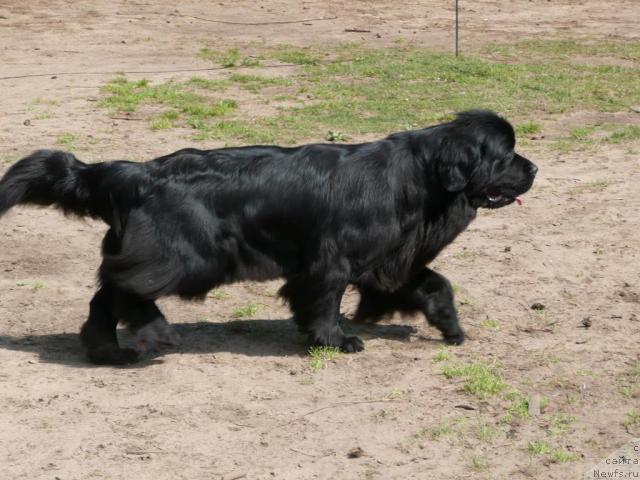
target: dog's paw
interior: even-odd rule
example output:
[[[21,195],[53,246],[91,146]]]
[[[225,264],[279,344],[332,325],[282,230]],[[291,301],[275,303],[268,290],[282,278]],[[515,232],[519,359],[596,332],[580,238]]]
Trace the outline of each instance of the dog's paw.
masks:
[[[461,329],[460,331],[453,334],[445,335],[444,336],[444,342],[450,345],[461,345],[465,340],[465,335],[464,333]]]
[[[180,342],[180,337],[173,329],[164,318],[159,318],[141,327],[134,333],[136,350],[143,353],[149,351],[156,350],[162,345],[178,345]]]
[[[358,336],[346,336],[339,326],[336,325],[322,331],[316,332],[310,338],[313,344],[319,346],[338,347],[342,352],[349,353],[354,353],[364,350],[364,343]]]
[[[100,347],[92,350],[88,350],[87,354],[90,361],[95,364],[102,365],[127,365],[136,363],[139,359],[139,354],[136,350],[128,348],[106,347]]]
[[[364,344],[363,340],[356,336],[348,336],[350,337],[345,336],[340,345],[340,350],[347,353],[352,353],[359,352],[364,350]]]

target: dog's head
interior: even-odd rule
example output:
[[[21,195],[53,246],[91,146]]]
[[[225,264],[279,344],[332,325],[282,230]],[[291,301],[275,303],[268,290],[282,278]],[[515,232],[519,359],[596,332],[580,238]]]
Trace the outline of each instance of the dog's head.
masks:
[[[455,120],[445,125],[441,132],[443,136],[437,166],[439,180],[443,187],[449,192],[464,192],[473,207],[498,208],[512,203],[532,186],[537,170],[535,164],[515,152],[515,133],[510,123],[492,112],[478,110],[460,113]]]

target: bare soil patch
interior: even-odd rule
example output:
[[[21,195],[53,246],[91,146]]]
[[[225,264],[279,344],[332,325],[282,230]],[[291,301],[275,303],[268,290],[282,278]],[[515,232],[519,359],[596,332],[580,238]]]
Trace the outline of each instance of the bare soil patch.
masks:
[[[629,412],[640,408],[640,243],[639,142],[605,144],[571,153],[557,150],[554,143],[575,125],[640,121],[639,113],[604,114],[576,112],[541,118],[551,137],[529,139],[521,149],[540,166],[539,179],[522,206],[482,213],[470,228],[434,264],[457,285],[460,316],[471,338],[464,346],[442,352],[439,334],[417,318],[397,318],[369,329],[347,324],[346,328],[365,337],[367,351],[357,355],[340,355],[319,368],[311,368],[306,344],[275,295],[279,282],[225,286],[200,304],[166,299],[160,305],[183,337],[183,344],[127,369],[105,368],[86,364],[76,334],[86,315],[105,227],[101,223],[65,219],[56,211],[18,208],[0,220],[0,470],[4,479],[324,479],[576,478],[640,431]],[[5,1],[0,7],[0,89],[0,174],[15,160],[37,148],[69,148],[94,161],[124,158],[147,159],[193,144],[184,128],[151,131],[146,122],[112,115],[99,106],[100,87],[120,72],[131,72],[128,77],[184,80],[213,66],[194,54],[205,45],[218,44],[223,48],[250,42],[304,45],[359,41],[382,47],[403,39],[441,49],[452,48],[453,2],[322,1],[125,2]],[[528,38],[640,38],[638,1],[467,1],[462,11],[462,47],[470,51],[492,42],[513,42]],[[443,376],[443,365],[490,363],[507,386],[501,397],[483,398],[465,391],[465,378]],[[542,440],[569,457],[533,453],[531,445]],[[353,313],[358,295],[349,291],[342,307],[347,318]],[[527,417],[520,401],[534,398],[540,405]],[[269,115],[273,107],[265,104],[259,115]],[[250,318],[236,318],[249,306]],[[202,148],[221,146],[210,140]]]

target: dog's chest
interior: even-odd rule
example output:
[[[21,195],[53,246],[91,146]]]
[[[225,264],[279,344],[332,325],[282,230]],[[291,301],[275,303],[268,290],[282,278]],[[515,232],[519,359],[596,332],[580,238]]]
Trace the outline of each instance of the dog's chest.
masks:
[[[415,273],[420,271],[428,264],[469,225],[476,215],[476,210],[469,206],[465,199],[453,202],[449,207],[430,217],[425,217],[425,221],[411,230],[403,239],[401,244],[387,252],[385,256],[377,265],[362,276],[359,283],[363,283],[380,290],[387,291],[395,291],[407,282]]]
[[[426,222],[425,230],[421,252],[417,259],[425,263],[429,263],[439,254],[441,250],[454,241],[456,237],[466,229],[476,216],[476,209],[469,206],[465,198],[464,201],[459,201],[455,202],[440,215]]]

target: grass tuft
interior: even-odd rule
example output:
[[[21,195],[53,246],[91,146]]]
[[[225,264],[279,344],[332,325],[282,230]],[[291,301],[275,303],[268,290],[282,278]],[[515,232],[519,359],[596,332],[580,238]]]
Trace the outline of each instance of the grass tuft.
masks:
[[[480,322],[480,326],[487,329],[496,330],[500,328],[500,322],[497,320],[488,318]]]
[[[433,358],[433,363],[437,363],[449,360],[450,356],[450,351],[448,347],[446,346],[440,346]]]
[[[311,347],[309,351],[310,359],[310,367],[313,371],[317,371],[321,369],[326,368],[328,362],[332,360],[340,354],[340,350],[336,347],[332,347],[326,346],[322,347],[317,345],[316,347]]]
[[[76,135],[72,133],[67,132],[60,134],[56,139],[56,144],[62,146],[66,146],[68,147],[72,145],[77,139]]]
[[[578,460],[580,458],[576,454],[569,452],[562,448],[553,448],[544,440],[528,442],[527,451],[532,455],[547,456],[552,462],[559,463],[564,463]]]
[[[260,305],[256,304],[251,304],[246,306],[235,309],[232,315],[235,318],[246,318],[254,316],[260,309]]]
[[[624,423],[623,423],[625,427],[631,427],[640,426],[640,414],[639,412],[635,410],[631,410],[626,414],[625,418]]]
[[[538,133],[542,130],[542,126],[536,122],[524,122],[516,125],[515,129],[516,135],[530,135]]]
[[[507,385],[504,381],[495,371],[497,367],[495,363],[490,363],[481,363],[447,366],[443,367],[443,373],[445,377],[449,379],[459,377],[461,377],[465,379],[464,387],[466,391],[481,398],[485,398],[496,394],[503,390]]]

